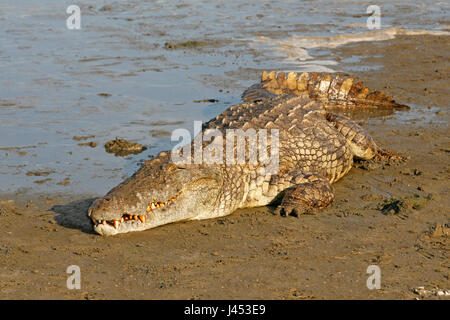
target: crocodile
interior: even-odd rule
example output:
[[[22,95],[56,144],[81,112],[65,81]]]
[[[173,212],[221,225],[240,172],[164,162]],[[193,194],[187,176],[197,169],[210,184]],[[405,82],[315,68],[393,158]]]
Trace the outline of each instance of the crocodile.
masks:
[[[243,102],[232,106],[210,121],[203,124],[200,133],[185,148],[161,152],[154,158],[146,161],[133,175],[93,202],[88,211],[95,232],[101,235],[111,235],[148,229],[174,222],[215,218],[229,215],[237,209],[269,205],[275,207],[275,212],[283,216],[298,216],[330,206],[334,199],[333,184],[347,174],[354,164],[354,159],[377,161],[401,161],[406,158],[379,147],[365,130],[350,118],[335,110],[363,110],[377,108],[392,110],[409,108],[378,91],[371,91],[353,78],[341,74],[280,72],[263,71],[260,82],[248,88],[242,95]],[[174,151],[179,155],[185,153],[192,160],[196,155],[196,144],[199,140],[204,151],[219,140],[223,152],[231,150],[233,157],[237,151],[234,141],[215,138],[210,140],[202,138],[201,134],[214,130],[225,136],[230,129],[246,131],[252,130],[269,130],[273,133],[267,141],[267,153],[277,156],[277,170],[267,170],[267,162],[249,162],[250,146],[244,147],[245,161],[237,162],[173,162]]]

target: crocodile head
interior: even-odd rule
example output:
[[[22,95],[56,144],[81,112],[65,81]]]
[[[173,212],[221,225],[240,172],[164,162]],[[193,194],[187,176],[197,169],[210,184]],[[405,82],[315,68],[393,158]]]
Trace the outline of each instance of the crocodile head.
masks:
[[[162,161],[156,157],[154,160],[147,161],[140,170],[113,189],[106,195],[97,199],[89,209],[88,214],[94,225],[94,230],[101,235],[109,235],[144,230],[172,222],[195,219],[199,216],[206,216],[217,208],[217,197],[221,184],[221,177],[209,166],[196,165],[180,166],[168,161]]]

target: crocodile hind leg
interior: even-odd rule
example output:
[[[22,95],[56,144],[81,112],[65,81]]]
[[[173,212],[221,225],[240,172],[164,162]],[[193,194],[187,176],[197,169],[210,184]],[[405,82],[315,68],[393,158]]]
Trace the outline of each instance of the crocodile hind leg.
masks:
[[[303,214],[311,213],[317,209],[327,207],[334,199],[334,190],[329,180],[322,176],[315,174],[303,174],[299,173],[294,179],[295,183],[294,187],[285,190],[280,204],[276,210],[276,212],[283,216],[289,215],[292,216],[296,216]]]
[[[391,163],[398,163],[407,159],[390,151],[377,146],[373,139],[364,129],[351,119],[342,115],[328,112],[325,116],[328,121],[344,136],[351,149],[354,156],[355,157],[362,160],[371,160],[372,162]]]

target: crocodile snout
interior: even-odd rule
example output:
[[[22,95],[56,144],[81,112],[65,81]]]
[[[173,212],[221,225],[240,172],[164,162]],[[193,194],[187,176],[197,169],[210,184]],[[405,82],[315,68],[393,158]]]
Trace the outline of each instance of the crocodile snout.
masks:
[[[110,215],[115,213],[115,208],[119,203],[118,198],[112,195],[108,194],[95,200],[92,204],[90,208],[88,210],[88,216],[92,219],[99,220],[97,219],[101,218],[106,215],[109,218]]]

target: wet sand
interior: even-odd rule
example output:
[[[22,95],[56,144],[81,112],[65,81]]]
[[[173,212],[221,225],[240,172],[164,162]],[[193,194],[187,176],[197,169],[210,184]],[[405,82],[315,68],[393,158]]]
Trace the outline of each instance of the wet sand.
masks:
[[[412,299],[417,298],[444,299],[433,294],[423,297],[413,291],[421,285],[428,289],[450,289],[449,274],[449,229],[450,225],[449,156],[449,44],[448,37],[434,36],[400,36],[393,40],[371,43],[354,43],[333,49],[333,53],[341,59],[338,70],[356,75],[370,87],[386,91],[398,101],[412,106],[412,110],[385,117],[360,120],[379,145],[409,157],[409,161],[401,165],[369,170],[354,167],[348,175],[335,184],[336,199],[332,206],[314,215],[296,217],[281,217],[273,214],[271,209],[266,207],[238,211],[224,218],[167,225],[152,230],[104,238],[93,233],[86,211],[95,195],[73,197],[69,194],[30,196],[24,198],[18,194],[0,196],[0,299],[319,299]],[[368,265],[378,265],[381,269],[381,290],[369,290],[366,286]],[[68,290],[66,268],[77,264],[81,269],[81,290]],[[381,214],[380,206],[391,199],[404,201],[398,213]]]

